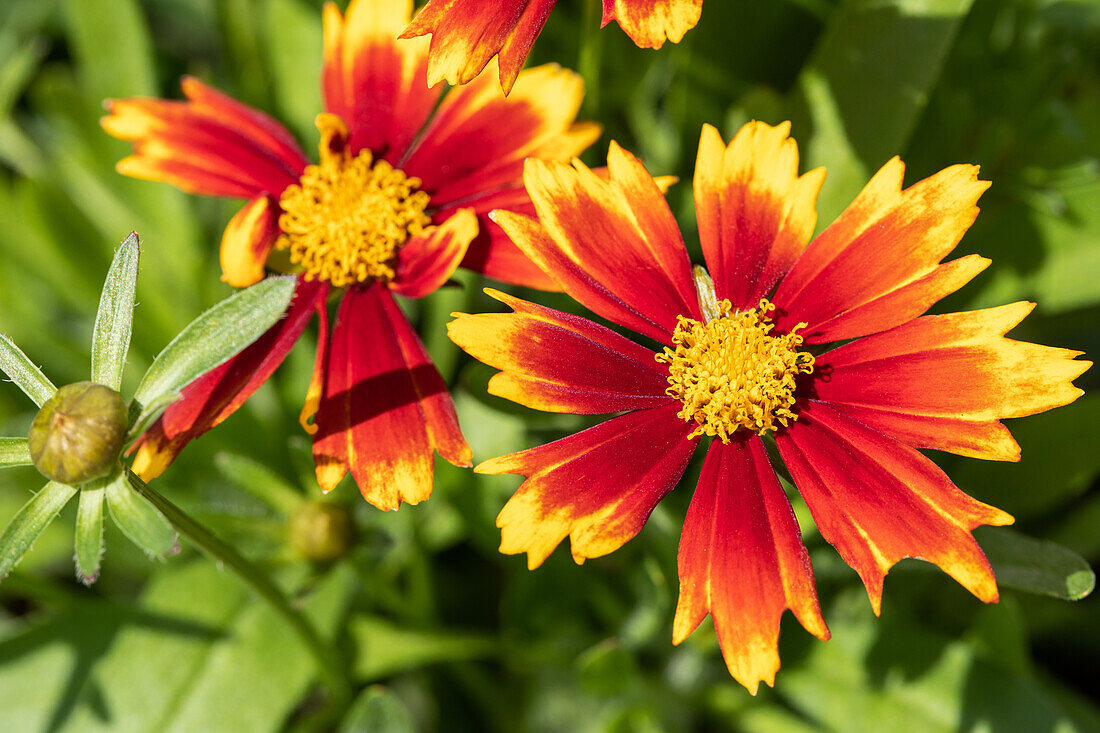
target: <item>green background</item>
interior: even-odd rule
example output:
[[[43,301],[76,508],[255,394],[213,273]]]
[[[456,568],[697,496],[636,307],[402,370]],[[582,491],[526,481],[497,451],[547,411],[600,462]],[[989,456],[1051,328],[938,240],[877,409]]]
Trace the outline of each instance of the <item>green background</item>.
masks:
[[[777,685],[752,698],[727,675],[709,620],[679,648],[669,643],[676,596],[675,548],[697,465],[624,549],[578,568],[561,547],[539,571],[498,553],[494,517],[520,479],[481,476],[440,463],[432,500],[391,514],[372,509],[346,481],[328,499],[353,510],[359,538],[351,555],[331,567],[309,566],[288,550],[277,494],[316,495],[307,440],[296,421],[314,357],[310,336],[237,416],[191,446],[155,486],[274,573],[339,645],[360,694],[343,730],[648,731],[728,730],[779,733],[819,730],[1100,731],[1095,661],[1100,658],[1100,614],[1094,597],[1074,603],[1004,588],[999,606],[984,606],[933,567],[906,560],[889,575],[881,619],[875,619],[856,576],[810,526],[805,528],[832,641],[819,643],[786,617]],[[792,121],[806,168],[824,164],[830,171],[818,208],[821,225],[831,220],[889,156],[902,154],[910,183],[955,162],[978,163],[993,186],[980,202],[982,214],[955,254],[981,252],[994,265],[938,309],[985,307],[1027,298],[1040,304],[1013,336],[1098,354],[1100,342],[1100,3],[1083,0],[704,1],[702,20],[680,43],[656,52],[637,49],[615,25],[598,30],[599,2],[560,1],[535,47],[530,63],[554,61],[581,71],[589,88],[582,117],[603,122],[607,133],[585,158],[598,165],[611,138],[643,157],[653,173],[681,177],[668,197],[698,260],[689,183],[700,126],[714,122],[727,138],[746,120]],[[59,384],[87,378],[87,348],[99,289],[114,247],[133,228],[144,240],[128,385],[181,327],[230,291],[218,280],[217,243],[238,202],[189,197],[166,185],[125,179],[112,169],[129,148],[98,127],[104,98],[139,94],[178,97],[178,76],[191,73],[285,121],[309,150],[314,150],[321,43],[319,4],[293,0],[7,0],[0,7],[0,327]],[[0,731],[243,731],[307,729],[318,704],[311,659],[278,618],[230,575],[188,549],[162,563],[150,563],[109,524],[103,576],[90,590],[73,580],[71,506],[0,589]],[[1009,424],[1024,450],[1019,465],[935,456],[964,490],[1013,514],[1026,535],[1056,541],[1094,562],[1100,557],[1100,401],[1090,394],[1068,407]],[[528,411],[484,394],[490,370],[462,355],[443,335],[451,310],[500,310],[473,276],[461,275],[462,288],[444,290],[408,309],[454,394],[476,461],[559,437],[592,421]],[[34,413],[14,385],[0,384],[0,435],[23,435]],[[42,482],[31,469],[18,469],[0,481],[0,516],[6,521]],[[535,295],[540,302],[570,308],[565,298]],[[1077,381],[1086,391],[1099,381],[1094,370]]]

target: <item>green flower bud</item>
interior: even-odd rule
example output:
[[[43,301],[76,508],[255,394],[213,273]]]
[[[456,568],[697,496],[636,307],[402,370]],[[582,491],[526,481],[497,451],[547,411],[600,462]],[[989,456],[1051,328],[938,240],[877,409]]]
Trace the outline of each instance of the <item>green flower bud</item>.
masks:
[[[316,562],[330,562],[338,559],[347,554],[353,541],[354,531],[351,515],[346,507],[331,503],[313,501],[303,503],[289,520],[289,541],[294,550],[305,559]]]
[[[32,461],[39,471],[49,479],[65,484],[76,485],[107,475],[117,463],[122,452],[128,421],[128,410],[120,394],[107,386],[87,381],[64,385],[43,405],[32,423],[28,438]]]

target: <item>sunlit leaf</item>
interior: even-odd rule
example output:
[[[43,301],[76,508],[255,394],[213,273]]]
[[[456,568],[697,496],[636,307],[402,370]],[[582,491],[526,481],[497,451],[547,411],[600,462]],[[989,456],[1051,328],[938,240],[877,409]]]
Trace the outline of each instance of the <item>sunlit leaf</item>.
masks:
[[[130,341],[135,289],[139,262],[140,242],[136,233],[131,233],[118,248],[104,284],[93,334],[91,360],[91,380],[116,390],[120,389],[123,370]]]
[[[103,503],[106,489],[102,482],[81,488],[76,523],[75,548],[75,557],[77,576],[82,582],[89,585],[95,582],[98,577],[104,549],[103,524]]]
[[[417,727],[412,714],[406,704],[392,692],[384,687],[375,685],[366,689],[356,700],[338,729],[338,733],[415,733]]]
[[[28,442],[27,438],[9,437],[4,437],[0,439],[0,468],[4,468],[31,465],[32,461],[29,451]]]
[[[5,374],[39,406],[48,400],[56,392],[56,388],[34,363],[4,334],[0,334],[0,370]]]
[[[111,517],[126,536],[151,557],[161,558],[179,551],[179,545],[175,531],[163,516],[153,506],[143,499],[131,488],[124,471],[106,487],[106,500]]]
[[[257,284],[236,293],[208,310],[193,321],[160,353],[143,378],[134,395],[134,401],[143,413],[153,401],[165,394],[177,392],[197,377],[223,363],[258,338],[283,315],[293,295],[296,281],[295,277],[270,277]]]
[[[999,584],[1028,592],[1052,596],[1066,600],[1079,600],[1090,594],[1095,586],[1095,575],[1086,560],[1067,548],[1052,542],[1032,538],[1007,528],[981,528],[975,535],[991,564]]]
[[[5,578],[19,562],[43,530],[56,516],[78,490],[70,486],[51,481],[28,501],[13,518],[0,536],[0,579]]]

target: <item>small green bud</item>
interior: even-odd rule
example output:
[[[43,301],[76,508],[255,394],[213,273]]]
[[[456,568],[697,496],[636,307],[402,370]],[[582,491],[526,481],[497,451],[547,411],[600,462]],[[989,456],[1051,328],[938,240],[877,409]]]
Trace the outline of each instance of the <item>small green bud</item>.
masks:
[[[327,502],[312,501],[303,503],[289,520],[289,541],[294,550],[305,559],[317,562],[331,562],[346,555],[352,544],[354,533],[352,519],[347,507]]]
[[[64,385],[43,405],[32,423],[28,436],[31,458],[38,470],[49,479],[65,484],[76,485],[107,475],[117,463],[123,448],[128,421],[128,410],[120,394],[107,386],[87,381]]]

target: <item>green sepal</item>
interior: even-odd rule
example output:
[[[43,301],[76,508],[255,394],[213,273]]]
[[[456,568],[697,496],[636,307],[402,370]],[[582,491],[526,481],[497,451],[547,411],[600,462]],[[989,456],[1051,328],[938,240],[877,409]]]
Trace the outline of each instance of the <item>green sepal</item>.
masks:
[[[159,511],[138,495],[130,486],[125,471],[116,477],[106,488],[106,499],[109,512],[114,522],[127,537],[152,558],[158,558],[177,553],[180,548],[177,535],[171,526]]]
[[[132,233],[122,242],[116,252],[104,284],[93,333],[91,360],[91,380],[119,391],[131,335],[135,288],[138,271],[140,241],[136,233]]]
[[[135,418],[134,411],[136,403],[132,403],[130,415],[133,420],[124,439],[124,445],[129,445],[151,427],[164,411],[181,396],[181,392],[170,392],[153,399]]]
[[[0,468],[5,468],[32,465],[32,461],[29,450],[28,439],[19,437],[0,437]]]
[[[4,334],[0,334],[0,370],[5,374],[26,394],[39,406],[46,402],[57,391],[55,386],[27,356]]]
[[[5,578],[19,562],[45,528],[57,515],[77,491],[74,487],[51,481],[25,504],[13,518],[0,536],[0,579]]]
[[[196,378],[225,362],[261,336],[285,313],[293,295],[297,278],[288,276],[268,278],[231,296],[212,307],[186,326],[156,358],[136,390],[130,414],[138,413],[134,423],[146,422],[146,414],[158,399],[165,395],[179,391]]]
[[[81,488],[77,515],[75,535],[75,558],[77,578],[85,585],[90,585],[96,581],[99,575],[104,548],[103,517],[103,503],[107,484],[111,479],[92,482]]]
[[[1089,595],[1095,587],[1095,575],[1086,560],[1071,550],[1054,542],[1032,538],[1008,528],[983,528],[975,530],[975,535],[992,566],[998,583],[1003,586],[1067,600],[1079,600]]]

